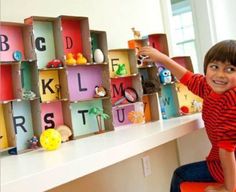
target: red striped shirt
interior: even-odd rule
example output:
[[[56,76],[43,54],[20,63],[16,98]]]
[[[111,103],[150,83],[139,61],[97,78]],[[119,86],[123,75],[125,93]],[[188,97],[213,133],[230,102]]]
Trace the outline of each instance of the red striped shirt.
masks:
[[[219,156],[219,148],[222,148],[228,151],[234,152],[236,158],[236,87],[229,90],[222,94],[218,94],[213,91],[206,81],[205,76],[199,74],[195,74],[188,72],[180,79],[181,83],[185,84],[193,93],[203,98],[203,106],[202,115],[207,133],[210,141],[212,145],[210,152],[207,158],[208,167],[213,177],[219,182],[224,182],[224,178]]]

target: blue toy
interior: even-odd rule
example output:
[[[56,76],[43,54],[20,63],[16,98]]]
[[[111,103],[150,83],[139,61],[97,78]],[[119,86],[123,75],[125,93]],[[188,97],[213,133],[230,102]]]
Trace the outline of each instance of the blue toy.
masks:
[[[172,79],[171,73],[170,70],[166,69],[162,69],[164,70],[161,70],[159,74],[160,78],[160,82],[163,84],[166,84],[171,83]]]

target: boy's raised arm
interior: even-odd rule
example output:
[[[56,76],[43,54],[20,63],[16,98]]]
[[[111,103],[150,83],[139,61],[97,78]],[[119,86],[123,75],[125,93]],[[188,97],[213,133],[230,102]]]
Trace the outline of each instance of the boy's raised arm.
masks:
[[[183,76],[187,71],[187,69],[186,69],[170,58],[166,55],[162,53],[156,49],[152,47],[144,47],[139,51],[139,55],[144,55],[149,56],[149,58],[155,62],[161,63],[162,64],[172,72],[174,76],[178,79],[181,79]]]

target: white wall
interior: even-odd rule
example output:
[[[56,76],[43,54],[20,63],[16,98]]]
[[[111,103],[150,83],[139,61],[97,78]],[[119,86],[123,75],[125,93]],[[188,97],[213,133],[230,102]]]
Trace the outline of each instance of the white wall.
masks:
[[[174,170],[178,165],[178,160],[176,150],[176,142],[172,141],[151,150],[150,150],[121,162],[93,173],[81,178],[60,186],[48,191],[49,192],[169,192],[171,177]],[[150,164],[151,174],[145,177],[143,173],[142,158],[146,156],[149,156],[150,160]]]
[[[123,48],[127,47],[127,41],[133,38],[131,27],[135,27],[136,29],[140,30],[142,35],[145,35],[153,33],[163,33],[163,27],[160,9],[159,0],[145,0],[147,1],[139,0],[1,0],[1,21],[23,22],[23,19],[32,16],[49,16],[54,17],[62,15],[84,16],[89,17],[90,28],[96,30],[102,30],[107,32],[108,42],[108,49],[119,48]]]
[[[211,146],[211,145],[205,131],[205,129],[201,129],[191,133],[183,137],[178,139],[177,142],[178,146],[179,156],[180,165],[182,165],[194,162],[205,160],[210,150]]]

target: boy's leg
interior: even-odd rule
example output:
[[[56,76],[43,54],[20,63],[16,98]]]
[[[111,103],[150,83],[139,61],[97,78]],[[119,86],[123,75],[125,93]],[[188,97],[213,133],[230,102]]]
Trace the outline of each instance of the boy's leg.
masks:
[[[176,169],[173,175],[171,183],[171,187],[170,192],[180,192],[180,184],[185,181],[206,182],[215,182],[214,178],[211,175],[208,169],[206,161],[203,161],[194,163],[184,165]]]

